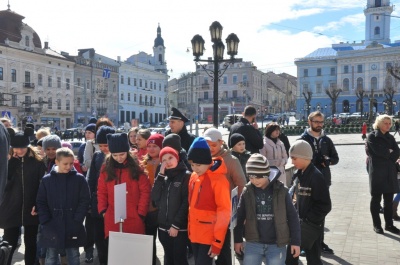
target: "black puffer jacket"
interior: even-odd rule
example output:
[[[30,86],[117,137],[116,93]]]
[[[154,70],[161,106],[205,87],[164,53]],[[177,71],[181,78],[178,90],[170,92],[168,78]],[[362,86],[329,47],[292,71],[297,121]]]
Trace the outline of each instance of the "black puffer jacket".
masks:
[[[14,227],[19,227],[23,225],[29,226],[30,225],[38,225],[39,222],[37,216],[32,216],[31,213],[32,209],[36,204],[36,198],[40,183],[41,180],[45,173],[45,167],[42,161],[37,160],[34,156],[32,149],[28,148],[27,154],[21,158],[12,157],[8,163],[8,177],[3,200],[0,206],[0,227],[4,229]]]
[[[89,186],[91,197],[91,201],[90,205],[91,209],[91,213],[92,217],[102,218],[101,217],[101,216],[98,212],[98,207],[97,192],[98,180],[100,173],[101,168],[104,162],[105,156],[105,154],[99,151],[96,151],[93,156],[93,157],[90,168],[88,176],[87,174],[87,179]]]
[[[239,161],[243,170],[244,174],[246,178],[247,183],[249,180],[247,176],[246,169],[246,164],[251,155],[251,153],[250,152],[246,150],[245,152],[241,153],[234,151],[231,148],[231,154],[237,158],[238,158]]]
[[[188,183],[191,175],[182,161],[178,163],[177,168],[165,170],[165,177],[158,175],[155,181],[151,196],[153,202],[159,210],[158,217],[159,227],[163,229],[168,229],[172,226],[178,230],[187,229],[188,217]]]

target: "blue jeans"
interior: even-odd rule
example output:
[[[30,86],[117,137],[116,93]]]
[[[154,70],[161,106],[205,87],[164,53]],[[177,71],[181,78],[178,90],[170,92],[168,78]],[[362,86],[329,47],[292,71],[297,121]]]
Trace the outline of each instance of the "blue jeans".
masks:
[[[244,256],[243,265],[261,265],[264,257],[266,258],[266,264],[271,265],[284,265],[286,257],[286,246],[279,247],[275,244],[266,244],[250,242],[246,242],[244,252]]]
[[[69,265],[80,265],[80,257],[79,248],[67,248],[62,250],[65,251],[67,259]],[[45,265],[55,265],[59,264],[59,256],[60,250],[55,248],[47,248],[45,263]]]

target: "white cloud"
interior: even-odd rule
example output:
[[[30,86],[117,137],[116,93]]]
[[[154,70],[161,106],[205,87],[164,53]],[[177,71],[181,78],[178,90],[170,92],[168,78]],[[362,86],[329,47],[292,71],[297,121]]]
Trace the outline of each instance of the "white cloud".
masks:
[[[312,29],[316,32],[322,32],[330,30],[331,31],[336,31],[344,27],[344,26],[348,26],[349,24],[354,27],[358,27],[365,24],[365,18],[364,14],[360,13],[361,14],[358,14],[346,16],[342,18],[338,21],[333,21],[321,26],[317,26]]]

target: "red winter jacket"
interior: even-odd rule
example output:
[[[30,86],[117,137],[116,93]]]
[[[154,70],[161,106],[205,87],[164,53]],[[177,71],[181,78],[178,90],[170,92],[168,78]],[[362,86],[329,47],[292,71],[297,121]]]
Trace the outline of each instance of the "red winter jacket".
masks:
[[[98,200],[98,209],[99,213],[105,213],[104,217],[105,231],[105,237],[108,238],[110,230],[111,231],[119,232],[119,223],[114,224],[114,186],[117,184],[126,183],[127,187],[126,203],[127,209],[127,217],[123,223],[123,232],[137,234],[145,234],[145,227],[143,219],[146,216],[150,199],[150,193],[151,189],[149,181],[147,177],[144,173],[140,174],[139,180],[133,180],[131,179],[128,167],[119,168],[115,168],[117,179],[118,180],[106,182],[107,173],[103,171],[105,165],[103,165],[101,171],[98,181],[98,188],[97,192]]]

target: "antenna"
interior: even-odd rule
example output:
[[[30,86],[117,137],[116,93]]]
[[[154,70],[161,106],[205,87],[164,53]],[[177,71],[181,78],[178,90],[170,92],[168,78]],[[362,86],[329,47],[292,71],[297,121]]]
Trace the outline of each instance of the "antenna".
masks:
[[[8,5],[8,9],[10,12],[10,7],[9,0],[8,0],[8,4],[7,7]]]

